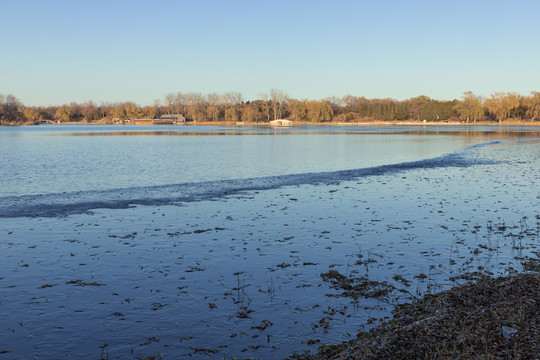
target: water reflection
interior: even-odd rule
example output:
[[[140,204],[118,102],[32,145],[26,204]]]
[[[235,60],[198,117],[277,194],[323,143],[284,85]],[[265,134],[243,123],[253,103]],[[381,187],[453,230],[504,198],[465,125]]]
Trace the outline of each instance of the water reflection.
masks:
[[[489,139],[515,138],[526,137],[540,137],[540,131],[536,129],[523,129],[505,128],[503,129],[497,128],[490,130],[477,130],[473,129],[461,130],[445,129],[439,130],[426,129],[408,130],[382,131],[358,129],[348,129],[344,131],[336,131],[336,129],[315,131],[312,129],[281,129],[269,128],[267,129],[223,129],[212,131],[186,131],[164,130],[138,131],[88,131],[64,132],[54,133],[55,136],[243,136],[266,135],[371,135],[416,135],[437,136],[442,135],[468,137],[485,137]]]
[[[0,191],[0,196],[127,188],[144,185],[155,186],[216,180],[257,178],[261,177],[358,169],[414,161],[441,156],[472,145],[507,138],[540,138],[540,127],[392,126],[310,126],[291,128],[273,128],[266,126],[235,127],[217,126],[198,126],[53,125],[0,129],[0,181],[3,185]]]

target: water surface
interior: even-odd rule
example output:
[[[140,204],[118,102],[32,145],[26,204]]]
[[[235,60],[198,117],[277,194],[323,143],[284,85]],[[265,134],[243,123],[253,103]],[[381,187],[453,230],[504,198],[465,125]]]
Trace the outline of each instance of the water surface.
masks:
[[[50,125],[33,127],[0,127],[0,182],[4,185],[0,189],[0,196],[41,194],[93,190],[104,190],[218,180],[223,180],[354,169],[418,160],[443,155],[472,144],[486,142],[491,139],[512,136],[538,136],[529,128],[512,129],[499,128],[419,127],[303,127],[293,128],[162,126],[64,126]]]
[[[353,338],[358,331],[372,327],[389,314],[393,304],[447,288],[463,281],[462,275],[483,271],[504,275],[523,270],[522,261],[537,252],[539,226],[539,193],[533,185],[540,181],[540,145],[537,128],[388,127],[374,128],[294,128],[290,129],[205,127],[43,126],[0,130],[2,192],[0,196],[0,324],[0,349],[6,359],[94,358],[127,359],[161,355],[171,358],[247,358],[280,359],[295,352],[312,351],[322,343],[334,343]],[[397,289],[386,298],[346,298],[320,276],[330,270],[391,285]]]

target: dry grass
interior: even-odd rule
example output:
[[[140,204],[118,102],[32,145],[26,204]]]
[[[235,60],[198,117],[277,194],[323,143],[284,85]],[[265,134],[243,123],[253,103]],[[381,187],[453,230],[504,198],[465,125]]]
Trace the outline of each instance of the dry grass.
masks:
[[[540,274],[523,274],[504,278],[483,278],[474,283],[463,285],[435,295],[427,295],[421,300],[415,303],[399,305],[394,311],[394,318],[367,332],[359,333],[357,339],[337,345],[321,346],[317,354],[304,356],[294,356],[298,359],[540,359]],[[517,329],[517,335],[513,338],[505,338],[502,334],[502,326],[507,326]]]
[[[369,278],[362,276],[355,277],[351,276],[346,276],[335,270],[330,270],[329,272],[320,274],[324,281],[330,283],[330,287],[341,292],[340,293],[328,296],[336,296],[347,297],[357,299],[360,297],[369,298],[384,298],[390,294],[395,290],[395,287],[385,281],[380,282],[378,281],[369,280]]]

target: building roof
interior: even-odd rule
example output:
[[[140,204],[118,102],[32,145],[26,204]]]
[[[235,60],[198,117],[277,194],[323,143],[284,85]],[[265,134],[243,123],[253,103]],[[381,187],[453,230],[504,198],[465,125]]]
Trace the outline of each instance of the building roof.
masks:
[[[185,117],[181,114],[162,114],[159,119],[185,119]]]

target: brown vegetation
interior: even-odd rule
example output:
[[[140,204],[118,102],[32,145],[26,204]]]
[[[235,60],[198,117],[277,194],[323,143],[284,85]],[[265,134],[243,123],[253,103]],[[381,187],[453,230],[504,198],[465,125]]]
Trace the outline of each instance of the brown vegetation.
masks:
[[[331,123],[336,124],[381,122],[386,123],[420,122],[425,123],[498,123],[511,121],[517,123],[540,121],[540,92],[534,92],[529,96],[524,96],[514,93],[494,93],[486,100],[467,91],[460,100],[441,101],[422,96],[400,101],[389,99],[370,99],[348,95],[341,97],[331,97],[323,100],[291,99],[281,90],[272,89],[269,93],[259,94],[259,99],[252,101],[244,101],[240,92],[231,92],[220,94],[214,93],[206,95],[199,93],[172,93],[165,96],[164,102],[156,101],[151,105],[141,107],[132,102],[110,103],[97,104],[91,101],[80,104],[76,103],[45,107],[25,106],[13,95],[0,95],[0,120],[3,125],[37,124],[47,119],[56,123],[120,123],[134,119],[153,119],[165,114],[183,114],[188,121],[215,124],[219,122],[231,124],[242,123],[265,123],[277,119],[289,119],[299,123]]]
[[[369,331],[357,334],[357,339],[337,345],[321,346],[316,355],[292,356],[297,359],[471,359],[538,359],[540,355],[540,274],[523,274],[501,278],[483,278],[474,283],[463,285],[435,295],[427,295],[420,301],[397,306],[392,319]]]

